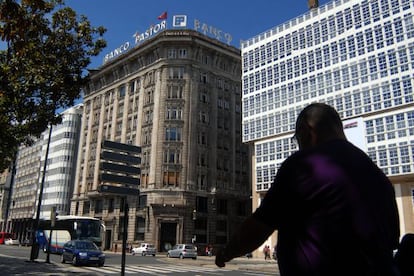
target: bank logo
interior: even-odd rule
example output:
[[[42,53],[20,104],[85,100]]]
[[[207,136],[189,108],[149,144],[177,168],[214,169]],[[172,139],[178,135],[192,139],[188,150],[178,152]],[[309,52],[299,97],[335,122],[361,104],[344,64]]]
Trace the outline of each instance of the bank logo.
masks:
[[[173,27],[186,27],[187,25],[187,16],[185,15],[174,15],[173,18]]]

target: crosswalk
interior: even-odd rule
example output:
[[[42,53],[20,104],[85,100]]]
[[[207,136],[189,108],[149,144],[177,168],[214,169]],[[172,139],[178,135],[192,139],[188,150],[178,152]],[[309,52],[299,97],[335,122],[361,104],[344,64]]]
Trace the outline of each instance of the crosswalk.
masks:
[[[220,268],[213,268],[202,266],[179,265],[167,264],[160,265],[159,263],[155,265],[127,265],[125,268],[125,274],[146,275],[161,275],[182,273],[186,272],[190,272],[203,273],[203,275],[222,275],[222,271],[223,272],[228,270]],[[106,265],[103,267],[94,267],[90,266],[86,267],[82,267],[83,273],[86,270],[90,272],[93,272],[97,275],[120,275],[121,271],[121,266]]]

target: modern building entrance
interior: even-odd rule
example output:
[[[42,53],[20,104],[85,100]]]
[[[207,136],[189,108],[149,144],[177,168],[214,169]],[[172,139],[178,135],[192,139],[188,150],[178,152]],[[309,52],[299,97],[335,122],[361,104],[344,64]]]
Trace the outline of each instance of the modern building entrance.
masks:
[[[159,242],[160,247],[158,250],[161,252],[165,252],[172,248],[176,243],[177,222],[163,222],[165,223],[161,223],[160,240],[160,244]]]
[[[112,230],[106,230],[105,233],[105,239],[104,250],[109,250],[111,247],[112,234]]]

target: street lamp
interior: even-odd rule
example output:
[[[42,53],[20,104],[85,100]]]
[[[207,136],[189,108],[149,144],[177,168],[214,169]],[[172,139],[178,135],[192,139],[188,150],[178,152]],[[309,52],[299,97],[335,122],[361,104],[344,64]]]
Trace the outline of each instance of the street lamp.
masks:
[[[192,214],[192,219],[194,222],[194,226],[193,224],[194,229],[193,230],[194,234],[192,238],[192,243],[194,244],[196,241],[195,229],[197,217],[197,210],[195,209],[193,209]]]

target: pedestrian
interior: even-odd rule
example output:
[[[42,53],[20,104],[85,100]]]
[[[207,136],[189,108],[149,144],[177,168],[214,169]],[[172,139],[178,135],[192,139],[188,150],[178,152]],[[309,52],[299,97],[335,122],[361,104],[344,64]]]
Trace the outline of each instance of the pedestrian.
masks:
[[[267,245],[265,245],[263,249],[264,258],[265,260],[270,259],[270,247]]]
[[[407,233],[402,237],[398,250],[395,255],[395,260],[400,272],[400,276],[413,276],[414,274],[414,265],[413,267],[412,261],[414,254],[414,233]]]
[[[277,260],[276,251],[276,246],[274,246],[272,254],[272,258],[275,260]]]
[[[281,276],[306,276],[311,275],[326,276],[330,275],[347,276],[397,275],[393,257],[393,250],[397,248],[399,239],[399,219],[393,186],[385,175],[365,153],[347,141],[339,114],[331,106],[320,103],[313,103],[303,109],[297,119],[294,137],[300,149],[282,163],[270,188],[254,213],[245,220],[223,249],[216,253],[216,265],[223,268],[226,262],[252,251],[265,241],[273,231],[278,230],[277,260]]]
[[[211,257],[213,253],[213,249],[212,245],[209,245],[208,248],[208,256]]]
[[[266,259],[267,255],[266,250],[267,250],[267,246],[266,244],[263,248],[264,259],[266,260],[267,258]]]

